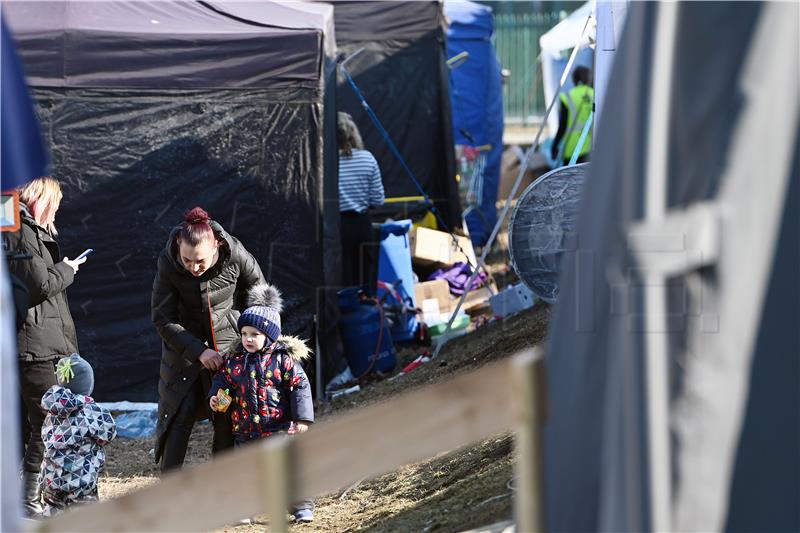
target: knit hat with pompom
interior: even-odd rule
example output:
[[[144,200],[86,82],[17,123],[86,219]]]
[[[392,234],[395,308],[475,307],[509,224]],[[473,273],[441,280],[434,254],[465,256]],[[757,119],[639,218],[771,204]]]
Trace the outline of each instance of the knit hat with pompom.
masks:
[[[271,285],[264,283],[255,286],[248,291],[247,308],[240,316],[237,325],[239,332],[246,326],[250,326],[264,333],[272,343],[281,336],[281,324],[280,313],[282,309],[282,299],[279,290]]]

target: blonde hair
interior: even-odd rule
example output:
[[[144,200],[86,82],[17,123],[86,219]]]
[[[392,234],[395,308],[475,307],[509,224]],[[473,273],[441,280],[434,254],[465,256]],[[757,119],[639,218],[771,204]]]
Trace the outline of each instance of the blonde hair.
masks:
[[[352,149],[363,149],[363,143],[358,129],[351,115],[345,112],[337,112],[337,134],[339,150],[346,156],[352,156]]]
[[[29,182],[18,189],[21,202],[27,205],[31,212],[35,221],[54,235],[57,233],[54,223],[56,212],[58,209],[63,195],[58,181],[50,177],[40,177]]]

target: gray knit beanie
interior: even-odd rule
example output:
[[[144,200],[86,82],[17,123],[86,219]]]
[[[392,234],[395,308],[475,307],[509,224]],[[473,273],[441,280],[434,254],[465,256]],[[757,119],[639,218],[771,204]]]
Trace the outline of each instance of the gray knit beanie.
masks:
[[[241,315],[237,324],[239,332],[246,326],[250,326],[264,333],[272,343],[280,337],[281,331],[281,324],[280,313],[282,309],[282,301],[280,293],[274,286],[264,283],[253,286],[248,293],[247,303],[248,307]]]
[[[63,358],[59,360],[56,366],[56,376],[59,385],[70,390],[75,394],[80,394],[90,396],[93,390],[94,384],[94,377],[93,370],[90,364],[77,353],[74,353],[69,356]]]

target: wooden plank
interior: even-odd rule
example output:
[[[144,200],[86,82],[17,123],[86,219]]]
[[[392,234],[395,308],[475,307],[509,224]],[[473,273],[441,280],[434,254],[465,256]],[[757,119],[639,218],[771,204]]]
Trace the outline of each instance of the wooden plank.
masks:
[[[515,466],[518,488],[515,498],[515,517],[518,531],[526,532],[542,532],[544,526],[543,517],[542,457],[541,428],[543,417],[543,377],[542,366],[543,352],[539,349],[533,349],[515,358],[512,362],[513,367],[514,411],[515,416],[514,425],[516,429],[515,442]]]
[[[369,406],[343,418],[327,420],[303,436],[319,437],[297,439],[298,457],[304,458],[296,465],[297,485],[312,494],[324,493],[350,484],[364,477],[371,477],[392,471],[401,466],[434,456],[439,453],[457,448],[510,429],[512,420],[511,404],[510,361],[506,359],[445,382],[410,391],[380,404]],[[402,379],[415,379],[412,373]],[[438,364],[436,359],[427,364]]]
[[[266,458],[268,467],[263,479],[263,487],[262,492],[265,507],[269,515],[270,531],[277,533],[283,533],[288,531],[288,524],[286,518],[287,510],[289,506],[289,496],[293,482],[291,475],[293,447],[288,446],[289,442],[284,440],[287,445],[281,446],[269,451]]]
[[[267,456],[274,454],[288,456],[293,465],[285,465],[295,477],[290,485],[290,501],[327,492],[350,484],[360,479],[392,471],[398,467],[437,455],[510,429],[513,418],[512,410],[511,361],[506,359],[452,379],[407,392],[388,401],[326,420],[314,426],[308,433],[295,437],[276,437],[215,457],[213,461],[164,476],[160,483],[129,495],[76,509],[41,523],[38,531],[192,531],[207,530],[234,523],[240,519],[266,512],[270,488],[263,476],[280,476],[280,467],[271,464]],[[412,374],[400,379],[414,379]]]
[[[462,533],[515,533],[516,529],[514,521],[510,520],[496,523],[489,525],[461,532]]]

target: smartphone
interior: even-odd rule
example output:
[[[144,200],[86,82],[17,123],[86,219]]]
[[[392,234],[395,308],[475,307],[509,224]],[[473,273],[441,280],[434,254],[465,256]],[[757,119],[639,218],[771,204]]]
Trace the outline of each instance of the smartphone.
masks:
[[[83,252],[77,257],[76,256],[75,261],[79,260],[89,255],[94,251],[92,250],[94,249],[90,248],[88,249],[87,249]]]

